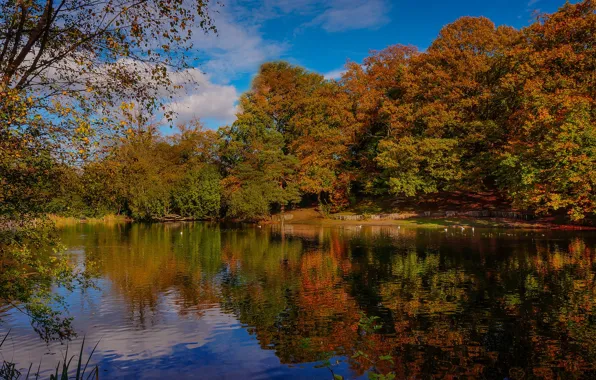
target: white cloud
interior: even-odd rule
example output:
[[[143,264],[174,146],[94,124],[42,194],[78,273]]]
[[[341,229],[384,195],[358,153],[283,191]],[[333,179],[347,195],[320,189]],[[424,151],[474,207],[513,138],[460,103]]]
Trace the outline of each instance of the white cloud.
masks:
[[[288,45],[282,42],[267,40],[262,35],[257,19],[247,15],[248,9],[241,5],[228,4],[212,15],[218,31],[218,34],[206,34],[197,29],[193,35],[193,46],[200,56],[200,62],[197,67],[178,74],[174,82],[183,85],[184,89],[175,94],[174,101],[168,105],[168,109],[177,112],[176,121],[183,122],[197,117],[216,119],[222,124],[234,122],[237,109],[236,104],[240,92],[230,82],[245,75],[254,73],[262,63],[279,58],[287,49]]]
[[[386,0],[265,0],[260,8],[259,14],[263,17],[279,17],[288,14],[296,14],[310,17],[311,21],[305,23],[302,27],[320,27],[328,32],[341,32],[349,30],[366,29],[376,29],[388,23],[390,20],[387,15],[391,7],[390,1]]]
[[[332,3],[332,6],[328,8],[317,16],[305,26],[319,26],[329,32],[340,32],[349,30],[364,29],[376,29],[386,24],[391,20],[387,16],[390,6],[385,0],[337,0]]]
[[[344,74],[346,70],[342,67],[343,68],[335,69],[323,74],[325,78],[326,79],[330,80],[332,79],[337,80],[335,79],[340,79],[343,74]]]
[[[177,73],[173,75],[173,83],[184,87],[174,95],[174,100],[168,105],[168,109],[176,113],[178,122],[185,122],[197,118],[209,118],[216,119],[224,123],[230,123],[235,119],[236,107],[236,102],[238,98],[238,90],[233,86],[213,83],[208,75],[197,69],[191,69],[181,73]]]
[[[265,40],[260,30],[260,25],[255,23],[254,19],[245,16],[246,9],[233,6],[235,10],[228,10],[229,6],[213,16],[218,32],[217,34],[205,34],[200,32],[194,33],[193,42],[196,49],[206,57],[201,64],[201,68],[208,73],[213,80],[219,83],[225,83],[247,73],[252,73],[263,63],[270,60],[279,58],[289,47],[286,43],[277,41]]]

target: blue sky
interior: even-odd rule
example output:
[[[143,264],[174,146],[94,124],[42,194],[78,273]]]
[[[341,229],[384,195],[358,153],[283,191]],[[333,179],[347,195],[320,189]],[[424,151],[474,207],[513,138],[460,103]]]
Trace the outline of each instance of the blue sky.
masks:
[[[333,78],[339,77],[346,60],[360,62],[368,55],[370,50],[379,50],[394,44],[412,44],[423,50],[431,43],[443,26],[463,16],[486,16],[498,25],[504,24],[521,28],[531,23],[534,19],[535,12],[551,13],[564,4],[564,0],[450,0],[404,1],[386,0],[219,0],[224,6],[214,8],[213,17],[219,31],[218,35],[195,34],[194,46],[199,57],[193,76],[199,85],[180,95],[174,107],[178,112],[180,122],[198,116],[208,127],[213,128],[233,122],[238,95],[248,88],[260,64],[267,61],[283,59]]]

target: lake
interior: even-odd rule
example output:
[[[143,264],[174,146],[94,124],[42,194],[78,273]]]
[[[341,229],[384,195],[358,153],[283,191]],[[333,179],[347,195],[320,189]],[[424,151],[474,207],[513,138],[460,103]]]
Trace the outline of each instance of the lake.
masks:
[[[596,377],[596,234],[592,232],[525,231],[450,227],[437,229],[389,226],[345,226],[329,227],[286,225],[283,231],[277,226],[241,226],[200,223],[154,224],[79,225],[65,228],[60,233],[71,257],[80,264],[94,262],[98,273],[97,288],[69,295],[70,312],[80,336],[70,344],[72,353],[79,349],[82,336],[86,336],[87,353],[99,341],[91,362],[99,365],[101,379],[128,378],[333,379],[333,375],[365,379],[376,374],[394,375],[396,379],[442,377],[503,379]],[[20,313],[4,309],[2,331],[13,329],[1,352],[4,359],[16,361],[22,369],[41,361],[46,376],[67,348],[57,342],[48,346],[40,340]]]

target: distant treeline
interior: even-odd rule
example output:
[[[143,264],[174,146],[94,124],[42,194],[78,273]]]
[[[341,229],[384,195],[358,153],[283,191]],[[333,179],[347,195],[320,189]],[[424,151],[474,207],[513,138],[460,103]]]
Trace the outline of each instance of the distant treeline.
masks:
[[[166,138],[142,118],[129,117],[125,131],[107,142],[81,166],[59,166],[58,185],[48,192],[48,212],[90,215],[112,212],[125,213],[136,219],[154,219],[170,214],[201,218],[259,219],[300,201],[318,202],[324,211],[339,210],[361,196],[415,195],[443,191],[495,191],[511,200],[514,206],[541,214],[564,209],[576,221],[596,211],[596,4],[592,1],[566,5],[554,14],[543,16],[522,31],[506,26],[497,27],[487,18],[464,17],[446,26],[424,53],[411,46],[396,45],[373,53],[361,64],[349,62],[341,79],[335,81],[282,61],[263,64],[249,91],[242,95],[236,122],[217,131],[204,130],[198,122],[183,126],[177,134]]]

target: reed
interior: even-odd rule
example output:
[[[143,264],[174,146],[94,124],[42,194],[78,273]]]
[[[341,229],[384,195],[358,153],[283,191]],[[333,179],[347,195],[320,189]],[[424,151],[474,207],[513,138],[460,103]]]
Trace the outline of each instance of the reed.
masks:
[[[54,373],[49,375],[49,380],[84,380],[99,379],[99,367],[95,366],[90,372],[86,374],[91,359],[99,343],[96,344],[83,365],[85,338],[83,338],[76,364],[76,368],[70,367],[76,357],[75,354],[69,357],[68,353],[69,347],[67,346],[63,360],[58,362]],[[4,360],[0,369],[0,380],[34,379],[36,380],[40,379],[41,359],[36,373],[32,373],[33,364],[31,363],[24,378],[22,377],[23,373],[17,369],[15,363]],[[10,329],[0,343],[0,350],[10,333]],[[74,373],[71,377],[70,373]]]

